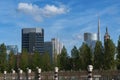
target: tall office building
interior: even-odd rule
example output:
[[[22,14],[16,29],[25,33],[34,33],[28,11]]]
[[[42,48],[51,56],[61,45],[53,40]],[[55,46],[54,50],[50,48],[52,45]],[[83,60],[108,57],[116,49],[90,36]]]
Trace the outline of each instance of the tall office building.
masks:
[[[25,49],[30,53],[34,53],[32,52],[37,51],[40,53],[44,53],[44,30],[41,28],[23,28],[22,31],[22,50]]]
[[[45,51],[49,53],[51,60],[51,62],[55,61],[57,59],[57,55],[60,54],[63,47],[63,45],[58,39],[54,38],[50,41],[48,42],[46,42],[44,43]]]
[[[16,45],[7,45],[6,48],[7,54],[11,53],[9,52],[12,51],[15,55],[18,54],[18,46]]]
[[[84,33],[84,41],[92,50],[93,51],[97,40],[98,40],[97,36],[98,37],[96,33]]]
[[[63,45],[58,39],[54,38],[51,40],[53,47],[53,51],[54,55],[55,53],[60,54],[63,47]]]

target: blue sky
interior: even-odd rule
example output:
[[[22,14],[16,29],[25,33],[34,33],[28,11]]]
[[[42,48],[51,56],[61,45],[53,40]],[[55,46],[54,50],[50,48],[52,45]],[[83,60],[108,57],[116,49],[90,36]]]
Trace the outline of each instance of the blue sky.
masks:
[[[21,29],[24,28],[39,27],[44,28],[45,32],[45,41],[50,41],[52,37],[53,38],[56,37],[60,39],[61,42],[65,45],[68,50],[68,53],[70,53],[71,48],[75,45],[78,47],[80,47],[82,42],[83,42],[83,36],[84,32],[86,32],[97,33],[98,19],[98,14],[100,17],[100,25],[101,39],[103,42],[103,37],[105,33],[105,29],[107,25],[108,29],[108,30],[112,40],[113,40],[116,45],[118,38],[118,37],[120,34],[120,9],[119,11],[120,5],[120,1],[118,0],[0,0],[0,43],[4,43],[7,45],[18,45],[19,49],[20,52],[21,48]]]

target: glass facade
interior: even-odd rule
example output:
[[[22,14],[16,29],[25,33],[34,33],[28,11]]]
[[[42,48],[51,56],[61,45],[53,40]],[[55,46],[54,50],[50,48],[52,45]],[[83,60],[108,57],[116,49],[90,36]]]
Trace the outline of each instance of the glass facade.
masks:
[[[11,51],[15,54],[19,53],[18,52],[18,46],[16,45],[8,45],[6,46],[7,52],[8,55],[10,52]]]
[[[97,34],[95,33],[84,33],[84,41],[92,50],[93,52],[97,39]]]
[[[22,31],[22,50],[25,49],[30,53],[34,53],[32,52],[37,51],[40,53],[44,53],[44,30],[41,28],[23,28]]]

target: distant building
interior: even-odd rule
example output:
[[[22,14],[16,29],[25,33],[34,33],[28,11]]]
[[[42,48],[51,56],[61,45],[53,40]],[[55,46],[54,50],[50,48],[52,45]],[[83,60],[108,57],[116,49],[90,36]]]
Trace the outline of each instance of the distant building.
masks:
[[[110,35],[109,35],[107,27],[106,28],[106,32],[104,36],[104,41],[108,40],[109,38],[110,40]]]
[[[92,50],[93,51],[95,47],[96,43],[98,39],[98,37],[96,33],[84,33],[84,41]]]
[[[98,18],[98,31],[97,36],[99,42],[100,40],[100,18]]]
[[[25,49],[30,53],[34,53],[32,52],[37,51],[40,53],[44,53],[44,30],[41,28],[23,28],[22,31],[22,50]]]
[[[58,39],[54,38],[52,39],[53,51],[54,55],[55,53],[60,54],[63,47],[63,45]]]
[[[11,53],[9,52],[11,51],[15,54],[19,53],[18,52],[18,46],[16,45],[8,45],[6,46],[7,54]]]
[[[61,53],[61,51],[63,47],[63,45],[58,39],[54,38],[50,41],[49,42],[45,42],[44,44],[45,52],[48,52],[50,55],[51,61],[55,61],[56,60],[56,56]]]

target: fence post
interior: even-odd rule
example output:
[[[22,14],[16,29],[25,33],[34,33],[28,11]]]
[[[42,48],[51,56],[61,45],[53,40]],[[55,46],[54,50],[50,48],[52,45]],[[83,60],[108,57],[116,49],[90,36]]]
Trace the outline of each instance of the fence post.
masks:
[[[19,68],[18,71],[19,69],[19,80],[20,80],[24,79],[22,77],[23,70]]]
[[[40,80],[41,80],[41,68],[37,67],[36,66],[37,70],[37,79]]]
[[[92,78],[92,74],[93,66],[92,65],[88,65],[88,80],[94,80]]]
[[[6,80],[6,77],[7,71],[4,71],[4,80]]]
[[[31,75],[30,77],[31,71],[31,69],[27,68],[27,79],[30,80],[31,80]]]
[[[12,69],[12,80],[15,80],[15,71],[16,70]]]
[[[54,78],[54,80],[58,80],[58,72],[59,68],[57,67],[55,67]]]

